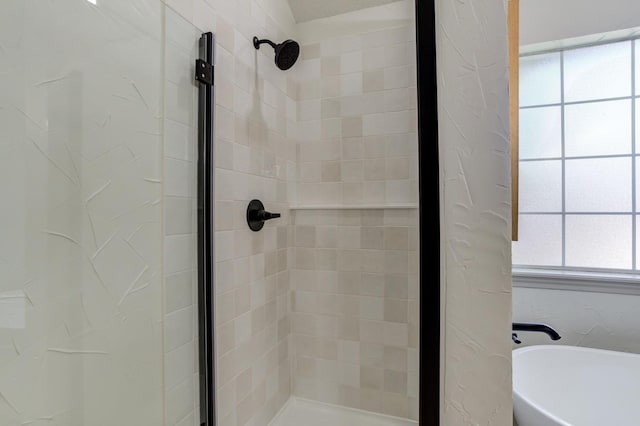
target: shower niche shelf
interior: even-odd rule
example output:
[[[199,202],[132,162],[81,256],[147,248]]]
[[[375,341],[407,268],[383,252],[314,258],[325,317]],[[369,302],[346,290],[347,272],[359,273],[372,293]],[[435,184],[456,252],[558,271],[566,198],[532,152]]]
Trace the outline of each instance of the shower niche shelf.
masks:
[[[392,210],[394,209],[399,210],[403,209],[407,210],[418,209],[418,204],[367,204],[365,205],[305,205],[291,206],[290,210],[294,211],[299,210]]]

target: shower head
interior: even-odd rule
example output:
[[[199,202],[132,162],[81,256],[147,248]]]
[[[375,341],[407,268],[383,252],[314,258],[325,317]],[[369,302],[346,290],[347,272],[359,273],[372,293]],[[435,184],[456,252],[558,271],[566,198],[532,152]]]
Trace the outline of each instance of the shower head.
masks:
[[[299,57],[300,51],[300,46],[295,40],[287,40],[277,45],[273,42],[269,40],[261,40],[254,36],[253,42],[256,49],[260,48],[261,44],[268,44],[274,48],[275,52],[275,62],[278,68],[282,70],[287,70],[293,67]]]

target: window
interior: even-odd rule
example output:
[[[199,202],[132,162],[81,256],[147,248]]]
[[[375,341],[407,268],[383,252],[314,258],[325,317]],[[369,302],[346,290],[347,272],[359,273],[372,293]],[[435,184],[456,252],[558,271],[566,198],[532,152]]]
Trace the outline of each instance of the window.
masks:
[[[638,207],[638,170],[640,166],[637,143],[640,118],[637,97],[640,93],[640,66],[636,66],[640,57],[640,39],[521,56],[520,64],[520,242],[513,242],[513,263],[515,267],[536,267],[586,270],[611,270],[636,272],[640,269]]]

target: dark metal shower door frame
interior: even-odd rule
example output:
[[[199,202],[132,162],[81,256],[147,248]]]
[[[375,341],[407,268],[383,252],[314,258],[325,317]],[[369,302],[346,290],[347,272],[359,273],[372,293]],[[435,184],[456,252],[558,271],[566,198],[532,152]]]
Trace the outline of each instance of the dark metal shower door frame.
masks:
[[[440,401],[441,367],[441,306],[440,251],[440,185],[436,59],[436,27],[435,0],[415,0],[416,8],[416,34],[418,109],[418,132],[420,247],[419,265],[420,269],[420,343],[419,360],[420,364],[419,397],[419,426],[436,426],[440,424],[441,405]]]
[[[436,426],[440,424],[441,307],[440,256],[440,188],[438,134],[435,11],[435,0],[416,0],[418,122],[419,200],[420,234],[420,347],[419,426]],[[196,79],[199,83],[198,142],[198,281],[200,392],[200,425],[205,426],[216,426],[214,322],[213,253],[214,221],[213,209],[214,191],[213,179],[214,73],[214,37],[212,33],[204,33],[199,42],[200,58],[196,64]]]
[[[198,119],[197,218],[198,228],[197,232],[198,290],[199,365],[200,422],[201,426],[216,426],[215,397],[214,284],[214,208],[214,108],[215,104],[214,91],[214,49],[215,39],[212,33],[203,33],[199,41],[199,57],[195,65],[195,79],[199,84]]]

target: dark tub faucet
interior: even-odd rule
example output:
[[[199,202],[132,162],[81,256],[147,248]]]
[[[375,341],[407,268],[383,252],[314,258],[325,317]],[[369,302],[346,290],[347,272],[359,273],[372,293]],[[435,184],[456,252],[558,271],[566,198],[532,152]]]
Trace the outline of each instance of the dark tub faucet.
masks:
[[[556,330],[549,326],[545,324],[525,323],[512,323],[512,330],[514,331],[541,332],[546,334],[554,341],[560,340],[561,337]],[[516,333],[512,333],[512,340],[517,344],[521,343]]]

